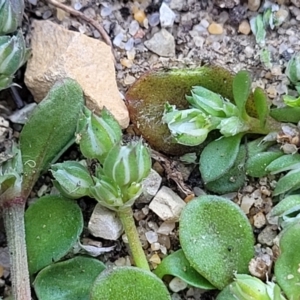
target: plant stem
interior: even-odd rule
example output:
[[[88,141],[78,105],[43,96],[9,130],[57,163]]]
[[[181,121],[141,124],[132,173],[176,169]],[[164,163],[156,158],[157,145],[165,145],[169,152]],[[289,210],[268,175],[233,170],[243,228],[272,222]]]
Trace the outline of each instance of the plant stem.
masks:
[[[142,247],[136,227],[134,222],[133,213],[131,207],[127,207],[117,212],[122,223],[127,237],[134,261],[137,267],[138,267],[145,270],[150,271],[150,269],[144,252]]]
[[[31,300],[31,294],[28,268],[26,247],[24,218],[25,204],[26,202],[21,198],[15,198],[14,200],[10,201],[3,206],[3,216],[7,239],[8,246],[10,254],[11,277],[13,298],[15,300]]]

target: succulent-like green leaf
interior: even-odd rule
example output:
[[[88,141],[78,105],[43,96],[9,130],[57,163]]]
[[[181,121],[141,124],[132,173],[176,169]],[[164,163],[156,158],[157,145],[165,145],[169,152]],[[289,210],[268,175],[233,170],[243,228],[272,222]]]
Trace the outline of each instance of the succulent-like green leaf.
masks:
[[[267,176],[268,172],[266,168],[270,163],[279,157],[280,157],[285,154],[284,153],[280,151],[269,151],[265,152],[259,153],[254,156],[249,157],[246,164],[246,171],[249,176],[260,178],[259,177]]]
[[[216,298],[216,300],[237,300],[235,296],[232,294],[231,290],[231,286],[234,286],[235,284],[234,282],[228,285],[220,292]]]
[[[251,78],[249,72],[245,71],[240,71],[234,76],[233,83],[233,90],[234,100],[237,107],[239,111],[241,117],[243,118],[244,115],[246,110],[245,108],[247,100],[250,94],[251,88]]]
[[[154,271],[157,276],[162,279],[166,275],[170,275],[175,276],[179,278],[187,283],[192,286],[206,290],[215,289],[215,287],[202,276],[193,268],[191,266],[189,262],[186,258],[182,249],[180,249],[164,258],[163,260]]]
[[[83,219],[81,211],[79,207],[74,201],[58,196],[44,196],[37,201],[28,208],[25,214],[25,227],[29,269],[30,275],[35,273],[44,267],[63,257],[72,247],[77,240],[83,229]]]
[[[271,209],[271,216],[279,216],[285,214],[285,212],[286,212],[295,207],[299,207],[300,203],[300,195],[289,195],[283,199],[275,206]]]
[[[276,280],[286,295],[288,299],[298,299],[300,294],[300,288],[299,284],[300,280],[299,264],[300,260],[300,222],[296,222],[284,230],[281,237],[280,242],[280,249],[281,253],[275,264],[275,272]]]
[[[266,170],[272,174],[277,174],[286,171],[300,168],[300,154],[296,153],[294,154],[292,154],[284,155],[276,159],[272,162],[266,167]]]
[[[26,199],[41,172],[47,169],[51,163],[55,161],[67,147],[71,145],[75,139],[75,132],[79,115],[84,102],[83,94],[81,88],[74,80],[69,79],[65,79],[55,84],[46,97],[36,108],[23,128],[20,137],[20,146],[24,168],[24,177],[23,181],[24,197]]]
[[[51,300],[55,299],[66,300],[86,300],[90,299],[89,296],[90,288],[97,277],[106,267],[101,261],[89,257],[79,256],[65,261],[56,263],[49,266],[40,271],[33,284],[36,294],[39,300]]]
[[[180,242],[185,255],[192,267],[198,271],[202,276],[219,289],[223,289],[228,284],[233,281],[235,271],[237,273],[248,273],[248,264],[254,254],[254,239],[251,226],[247,218],[241,209],[235,204],[229,200],[221,197],[206,195],[197,198],[188,203],[182,212],[180,219]]]
[[[291,171],[281,178],[279,180],[276,185],[275,189],[273,193],[274,196],[288,192],[296,189],[300,187],[300,169],[296,169],[298,170],[293,170]]]
[[[206,184],[205,187],[210,191],[220,195],[228,193],[237,191],[244,185],[246,178],[246,170],[245,165],[247,154],[246,150],[245,145],[241,145],[236,159],[232,167],[224,174],[219,178]]]
[[[267,97],[263,90],[259,87],[257,87],[254,92],[254,101],[259,120],[262,127],[265,125],[266,119],[268,117],[270,109],[269,108],[268,98]]]
[[[300,107],[283,107],[279,108],[275,108],[270,110],[270,116],[274,118],[276,120],[282,122],[298,123],[300,120]]]
[[[162,281],[157,276],[150,272],[145,270],[133,267],[119,267],[103,271],[98,277],[94,283],[91,291],[90,298],[92,300],[128,300],[129,298],[132,300],[172,300],[167,289]]]
[[[284,103],[288,106],[291,107],[300,107],[300,97],[296,98],[292,96],[288,95],[284,95],[283,98]]]
[[[200,171],[204,182],[207,183],[215,180],[223,176],[233,165],[237,157],[240,145],[242,134],[238,134],[238,135],[230,137],[223,138],[212,142],[207,146],[203,150],[200,157]]]

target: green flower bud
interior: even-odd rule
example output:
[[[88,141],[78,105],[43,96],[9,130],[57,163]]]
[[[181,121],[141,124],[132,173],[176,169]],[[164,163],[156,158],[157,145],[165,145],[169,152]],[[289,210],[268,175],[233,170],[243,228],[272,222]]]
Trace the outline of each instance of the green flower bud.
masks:
[[[123,196],[120,187],[112,180],[106,176],[102,176],[100,179],[95,177],[94,178],[95,183],[92,187],[91,185],[89,190],[91,197],[95,198],[102,205],[108,208],[113,210],[117,210],[121,207],[123,207]]]
[[[59,163],[52,165],[51,170],[50,170],[55,179],[54,184],[57,189],[65,196],[73,199],[77,199],[89,195],[89,190],[90,186],[94,184],[93,180],[88,171],[83,165],[78,162],[72,161],[67,161],[63,163]]]
[[[185,145],[192,146],[198,145],[204,142],[208,134],[211,130],[215,129],[221,120],[220,118],[206,116],[201,110],[197,109],[188,109],[179,111],[174,108],[175,107],[166,107],[166,109],[163,118],[162,117],[163,122],[167,124],[172,135],[178,143]]]
[[[20,26],[22,19],[24,11],[25,3],[24,5],[24,0],[0,0],[0,35],[11,33],[17,30],[18,26]]]
[[[82,117],[79,121],[78,132],[78,141],[80,145],[80,149],[83,155],[87,158],[94,159],[98,159],[102,164],[106,156],[111,148],[115,145],[121,141],[122,133],[120,126],[110,112],[105,108],[101,111],[101,115],[99,117],[94,114],[86,108],[84,108]]]
[[[0,90],[7,88],[12,85],[13,74],[25,63],[28,58],[29,54],[29,49],[26,49],[25,41],[23,36],[20,30],[17,34],[11,37],[5,36],[0,37]]]
[[[11,151],[10,149],[11,155],[10,153],[11,158],[10,158],[0,165],[0,204],[2,205],[4,201],[8,201],[17,197],[21,197],[22,187],[22,173],[23,169],[22,158],[20,150],[13,143]]]
[[[221,134],[225,136],[225,137],[232,136],[233,136],[241,132],[245,132],[245,131],[249,130],[249,126],[245,123],[238,117],[236,116],[232,116],[234,117],[227,118],[222,120],[218,126],[217,128],[220,130]]]
[[[194,107],[204,112],[204,114],[213,116],[218,117],[225,117],[225,115],[223,111],[223,104],[224,100],[223,99],[220,95],[213,92],[201,86],[197,86],[192,88],[192,96],[188,96],[186,97],[188,102]]]
[[[147,147],[143,145],[141,140],[138,142],[134,142],[130,144],[123,146],[118,145],[114,146],[108,154],[104,162],[103,167],[103,171],[106,176],[112,180],[123,189],[124,186],[129,186],[133,183],[140,183],[143,179],[147,177],[150,172],[151,168],[151,159],[149,151]]]
[[[288,77],[293,84],[295,85],[299,84],[300,80],[300,53],[296,53],[289,61],[285,72]]]
[[[236,277],[235,282],[230,285],[230,289],[232,293],[237,299],[242,300],[272,300],[268,295],[266,286],[262,281],[257,278],[244,274],[236,274],[235,277]]]

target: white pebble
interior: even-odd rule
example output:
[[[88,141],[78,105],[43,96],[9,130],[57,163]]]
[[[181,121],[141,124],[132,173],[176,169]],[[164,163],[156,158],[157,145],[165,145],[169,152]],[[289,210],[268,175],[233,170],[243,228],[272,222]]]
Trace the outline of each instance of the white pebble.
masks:
[[[185,289],[186,287],[187,289],[187,283],[180,279],[181,278],[174,277],[169,284],[169,286],[170,290],[174,292],[178,292]]]
[[[163,2],[159,10],[160,16],[160,23],[162,27],[172,27],[174,23],[176,15],[175,14],[169,7],[168,5]]]
[[[158,237],[158,236],[156,232],[152,231],[149,231],[145,233],[145,235],[147,239],[147,241],[151,244],[155,243],[156,241],[157,243]]]

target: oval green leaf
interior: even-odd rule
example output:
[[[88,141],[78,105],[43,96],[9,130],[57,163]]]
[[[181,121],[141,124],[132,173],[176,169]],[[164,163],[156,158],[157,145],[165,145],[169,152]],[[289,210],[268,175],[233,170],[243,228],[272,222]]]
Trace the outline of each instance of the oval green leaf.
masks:
[[[300,169],[296,169],[298,170],[293,170],[286,174],[284,177],[280,178],[276,185],[275,189],[273,193],[273,196],[276,196],[280,194],[286,193],[286,192],[294,190],[300,187]]]
[[[207,195],[199,197],[188,203],[182,212],[180,219],[180,242],[185,255],[192,267],[198,271],[202,276],[219,289],[223,289],[228,284],[233,281],[234,273],[248,273],[248,264],[254,254],[254,239],[251,226],[247,218],[241,209],[235,204],[227,199],[216,196]]]
[[[279,257],[275,263],[275,272],[276,280],[281,288],[289,299],[299,299],[300,291],[300,284],[299,286],[300,278],[299,266],[300,260],[300,223],[298,222],[293,224],[284,231],[283,232],[280,241],[280,247],[281,253]]]
[[[253,96],[254,94],[254,101],[259,120],[262,127],[264,126],[270,110],[269,107],[268,99],[263,89],[259,87],[257,87],[254,91]]]
[[[249,176],[253,177],[257,177],[257,178],[265,176],[269,173],[266,169],[267,166],[273,161],[279,157],[281,157],[284,153],[280,151],[267,151],[269,152],[264,152],[256,154],[256,155],[251,157],[247,160],[246,167],[246,171]]]
[[[90,298],[92,300],[159,300],[172,300],[167,289],[163,282],[155,275],[151,272],[133,267],[119,267],[103,271],[98,277],[94,283],[91,291]]]
[[[295,169],[300,167],[300,154],[296,153],[294,154],[292,154],[284,155],[278,158],[269,164],[266,168],[266,170],[272,174],[275,174],[283,172],[288,170]]]
[[[245,108],[247,100],[250,94],[251,88],[251,78],[249,72],[242,70],[237,73],[234,77],[233,82],[233,90],[234,100],[237,107],[239,111],[241,117],[243,116],[246,111],[246,108]]]
[[[247,154],[244,145],[240,145],[239,152],[233,166],[221,177],[214,181],[207,183],[205,186],[208,190],[218,194],[224,194],[237,191],[244,185],[246,178],[245,163]]]
[[[75,141],[75,133],[80,112],[84,103],[83,93],[78,83],[71,79],[64,79],[54,85],[44,100],[36,108],[23,128],[20,137],[20,146],[24,167],[23,192],[26,199],[41,171],[45,170],[49,167],[50,163],[55,161],[62,153],[69,146]]]
[[[215,289],[215,287],[202,276],[193,268],[191,266],[189,262],[186,258],[182,249],[181,249],[164,258],[163,260],[154,271],[157,276],[162,279],[166,275],[171,275],[179,278],[187,283],[192,286],[206,290]]]
[[[295,207],[296,208],[300,206],[300,195],[289,195],[280,201],[276,206],[272,208],[270,213],[272,217],[273,216],[280,216],[284,214],[289,211]]]
[[[76,257],[65,261],[56,263],[49,266],[40,271],[33,284],[37,296],[39,300],[51,300],[55,299],[66,300],[88,300],[91,286],[99,274],[106,268],[103,263],[96,259],[82,256]]]
[[[300,120],[300,107],[284,107],[280,108],[275,108],[270,110],[270,116],[274,118],[276,120],[282,122],[298,123]]]
[[[28,258],[28,262],[30,274],[33,274],[48,265],[60,259],[70,250],[77,240],[83,229],[83,219],[81,211],[78,205],[74,201],[58,196],[50,195],[42,197],[28,208],[25,214],[25,223],[26,239]]]
[[[237,157],[239,151],[240,143],[241,139],[243,135],[239,134],[231,137],[224,137],[220,139],[214,141],[205,147],[201,154],[200,159],[200,171],[204,184],[213,181],[221,177],[232,167]]]

